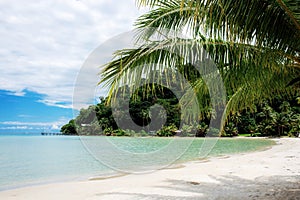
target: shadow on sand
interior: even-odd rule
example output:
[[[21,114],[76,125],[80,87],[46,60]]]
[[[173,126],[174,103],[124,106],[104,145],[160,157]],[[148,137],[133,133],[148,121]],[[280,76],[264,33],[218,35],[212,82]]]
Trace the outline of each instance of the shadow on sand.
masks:
[[[161,200],[181,199],[192,200],[241,200],[300,200],[300,175],[293,176],[284,176],[262,177],[257,178],[254,180],[242,179],[236,176],[210,177],[216,181],[216,183],[198,182],[188,182],[180,180],[168,180],[170,186],[164,187],[159,187],[160,191],[166,191],[165,194],[155,193],[155,189],[159,188],[153,188],[154,192],[150,194],[134,193],[102,193],[97,195],[105,198],[132,199]],[[187,194],[187,196],[171,196],[167,195],[168,191],[172,194],[172,192]]]

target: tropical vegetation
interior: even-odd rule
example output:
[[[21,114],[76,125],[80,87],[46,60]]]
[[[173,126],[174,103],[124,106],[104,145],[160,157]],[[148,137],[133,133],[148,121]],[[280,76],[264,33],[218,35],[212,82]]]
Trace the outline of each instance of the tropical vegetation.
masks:
[[[200,113],[194,114],[192,109],[188,112],[180,114],[186,115],[185,119],[192,119],[187,121],[187,126],[197,127],[206,133],[206,119],[219,118],[221,122],[219,127],[213,127],[218,133],[226,135],[237,135],[239,132],[262,135],[294,134],[299,132],[299,106],[296,102],[299,97],[300,73],[300,0],[294,0],[164,0],[137,0],[138,6],[148,6],[151,10],[137,19],[136,24],[138,34],[136,39],[139,45],[135,48],[120,50],[116,52],[112,61],[106,64],[101,73],[100,84],[110,89],[106,103],[108,106],[115,98],[115,93],[125,85],[137,94],[140,86],[144,80],[140,77],[145,77],[149,85],[154,80],[170,87],[176,81],[179,85],[182,80],[173,75],[182,74],[192,87],[187,89],[196,94]],[[209,86],[215,82],[217,76],[221,77],[226,92],[224,97],[211,99],[210,93],[214,93]],[[197,62],[204,63],[206,58],[202,58],[203,50],[206,51],[218,70],[210,69],[204,64],[200,65],[200,69],[196,69]],[[181,107],[188,107],[190,102],[183,98],[179,100]],[[168,76],[161,78],[156,75],[167,71]],[[185,126],[185,130],[193,129]],[[150,93],[145,89],[143,93]],[[152,89],[157,86],[153,84]]]
[[[118,113],[120,118],[126,121],[128,117],[144,128],[139,130],[134,130],[134,128],[130,128],[123,130],[118,127],[112,114],[112,108],[107,104],[108,98],[101,98],[101,102],[96,105],[92,105],[85,109],[81,109],[80,113],[76,118],[71,120],[61,128],[61,132],[66,135],[72,135],[76,134],[83,135],[127,136],[163,136],[167,137],[171,136],[204,137],[211,128],[217,137],[220,130],[214,128],[209,126],[209,119],[199,123],[189,124],[182,124],[180,134],[175,132],[180,128],[180,109],[178,109],[179,103],[174,95],[164,96],[143,98],[141,93],[138,101],[131,98],[129,110],[130,116],[126,116],[125,113]],[[267,100],[261,104],[256,105],[255,112],[247,110],[230,115],[229,119],[221,133],[222,136],[236,136],[240,135],[247,136],[297,136],[300,132],[300,99],[295,97],[290,99],[278,97],[271,102]],[[155,127],[146,127],[151,122],[150,109],[154,104],[153,99],[164,105],[167,109],[168,116],[165,124],[158,129]],[[162,121],[159,115],[154,118]]]

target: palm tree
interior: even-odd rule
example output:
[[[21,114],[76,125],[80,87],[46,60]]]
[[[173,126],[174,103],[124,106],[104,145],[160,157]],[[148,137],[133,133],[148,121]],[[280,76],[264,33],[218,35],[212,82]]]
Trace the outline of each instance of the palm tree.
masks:
[[[194,53],[202,50],[196,47],[201,46],[210,56],[216,64],[218,71],[209,71],[210,77],[213,81],[214,74],[219,73],[223,80],[226,91],[226,102],[217,100],[217,105],[225,106],[224,115],[225,119],[232,113],[245,109],[254,109],[255,104],[271,98],[275,95],[288,95],[299,91],[298,85],[300,74],[300,0],[294,0],[159,0],[137,0],[138,6],[147,6],[151,8],[149,12],[139,17],[136,22],[138,33],[137,41],[146,41],[144,44],[134,49],[126,49],[116,52],[113,60],[105,66],[101,73],[102,75],[101,83],[110,88],[109,97],[113,99],[113,92],[125,83],[132,86],[139,85],[142,75],[149,77],[155,69],[160,72],[167,70],[180,73],[187,77],[191,76],[187,67],[193,60]],[[207,83],[210,79],[205,79],[200,75],[195,79],[188,79],[192,86],[192,90],[196,92],[201,113],[206,113],[211,104],[211,100],[208,100],[209,94]],[[180,37],[187,32],[189,37]],[[156,34],[160,34],[160,39],[155,38]],[[175,79],[170,76],[170,83]],[[180,55],[173,53],[179,51]]]

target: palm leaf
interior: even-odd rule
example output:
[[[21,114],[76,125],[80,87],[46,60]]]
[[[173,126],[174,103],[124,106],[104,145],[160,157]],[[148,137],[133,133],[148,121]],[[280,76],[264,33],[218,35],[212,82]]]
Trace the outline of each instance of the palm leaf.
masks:
[[[168,70],[174,73],[179,73],[184,74],[179,67],[191,63],[196,63],[200,57],[191,57],[191,51],[192,47],[197,52],[192,55],[200,55],[201,45],[209,52],[217,63],[223,63],[217,65],[222,76],[229,96],[233,95],[239,88],[249,82],[253,82],[247,88],[252,87],[252,90],[257,92],[256,98],[247,98],[252,101],[246,102],[241,106],[237,106],[234,111],[242,109],[254,103],[256,99],[261,99],[270,95],[274,90],[274,84],[280,80],[285,79],[285,84],[279,84],[276,88],[284,88],[291,79],[289,74],[294,74],[294,69],[285,67],[289,60],[285,58],[281,51],[273,51],[265,48],[261,50],[255,46],[240,44],[232,44],[227,42],[207,40],[186,39],[175,38],[167,40],[159,41],[154,42],[150,45],[134,49],[119,51],[116,54],[119,58],[107,64],[101,73],[103,78],[100,82],[110,86],[110,95],[120,87],[124,85],[131,85],[135,91],[139,87],[143,79],[140,77],[147,77],[151,80],[154,80],[170,87],[174,79],[173,75],[168,75],[165,83],[163,83],[158,74]],[[196,89],[199,96],[207,96],[207,90],[200,89]],[[190,83],[194,87],[203,88],[197,83],[203,83],[202,79],[195,83]],[[205,108],[209,104],[207,100],[203,100],[202,104]],[[183,81],[184,75],[180,80],[177,76],[176,81],[181,85],[180,81]],[[282,79],[271,79],[267,77],[282,77]],[[257,91],[263,88],[267,89],[263,92],[259,93]],[[201,68],[200,72],[205,72]],[[258,57],[261,59],[252,59]],[[206,77],[209,74],[205,73]]]
[[[139,0],[140,4],[146,4],[151,6],[160,5],[164,2],[164,6],[160,6],[141,17],[137,20],[137,26],[141,28],[149,27],[153,27],[161,32],[163,28],[169,28],[176,32],[179,24],[179,29],[186,24],[196,32],[193,34],[204,34],[210,38],[229,40],[234,42],[249,43],[254,43],[261,46],[268,46],[286,51],[295,52],[299,52],[300,40],[300,31],[292,21],[291,16],[274,0],[263,1],[259,0],[246,0],[242,1],[226,0],[187,1],[172,1],[168,5],[168,1]],[[299,1],[293,0],[289,4],[298,5]],[[204,33],[199,33],[200,29]]]
[[[181,100],[184,105],[189,105],[191,101],[190,95],[196,93],[202,115],[207,115],[208,108],[213,104],[225,107],[223,98],[210,100],[211,91],[207,86],[215,84],[214,80],[219,74],[222,78],[226,89],[227,101],[223,118],[227,118],[229,114],[245,109],[253,109],[254,104],[276,95],[290,94],[300,89],[294,84],[289,84],[300,77],[300,39],[299,18],[299,0],[242,0],[238,1],[228,0],[173,0],[169,1],[159,0],[137,0],[139,6],[150,6],[152,10],[138,18],[136,24],[139,32],[137,40],[145,43],[134,49],[126,49],[116,52],[112,61],[106,65],[101,73],[102,77],[100,82],[110,88],[109,96],[111,101],[121,86],[128,85],[135,91],[140,85],[154,80],[159,83],[167,86],[178,85],[185,94]],[[217,70],[199,68],[201,76],[196,75],[196,80],[188,77],[191,71],[185,72],[186,66],[197,63],[201,58],[194,55],[200,55],[204,49],[217,65]],[[188,40],[184,36],[186,31],[190,36]],[[160,76],[161,72],[167,75],[165,79]],[[186,114],[194,115],[191,118],[198,118],[191,112]]]

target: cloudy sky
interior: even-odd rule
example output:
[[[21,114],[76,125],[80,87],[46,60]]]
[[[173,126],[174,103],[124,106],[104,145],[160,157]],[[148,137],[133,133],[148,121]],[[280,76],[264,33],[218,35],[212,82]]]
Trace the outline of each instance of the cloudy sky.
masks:
[[[117,0],[74,0],[62,1],[58,0],[40,1],[28,0],[24,1],[16,0],[0,0],[0,68],[1,72],[0,79],[0,132],[26,132],[57,129],[73,117],[72,100],[77,76],[85,61],[94,50],[100,45],[111,38],[126,31],[132,30],[134,21],[140,14],[144,13],[147,9],[138,9],[134,0],[121,1]]]

